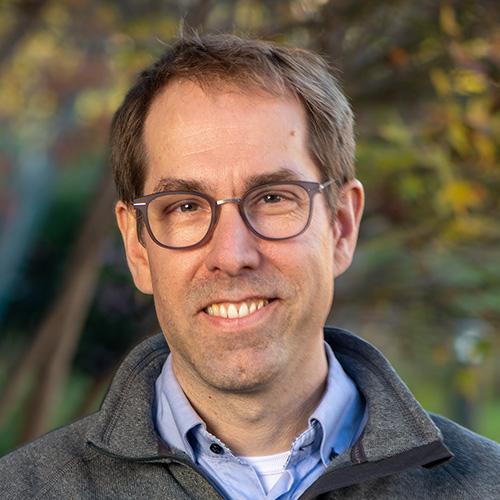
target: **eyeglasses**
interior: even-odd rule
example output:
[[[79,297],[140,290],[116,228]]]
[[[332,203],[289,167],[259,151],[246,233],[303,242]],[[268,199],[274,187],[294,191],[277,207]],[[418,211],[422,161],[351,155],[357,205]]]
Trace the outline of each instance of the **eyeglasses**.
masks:
[[[133,205],[141,214],[145,222],[148,233],[156,244],[169,249],[187,249],[202,245],[212,234],[219,218],[220,206],[229,203],[237,203],[241,217],[251,232],[260,238],[267,240],[286,240],[300,235],[306,230],[311,220],[314,195],[321,192],[337,180],[333,179],[323,184],[303,181],[276,182],[255,187],[246,192],[242,197],[215,201],[203,193],[184,191],[170,191],[147,195],[134,200]]]

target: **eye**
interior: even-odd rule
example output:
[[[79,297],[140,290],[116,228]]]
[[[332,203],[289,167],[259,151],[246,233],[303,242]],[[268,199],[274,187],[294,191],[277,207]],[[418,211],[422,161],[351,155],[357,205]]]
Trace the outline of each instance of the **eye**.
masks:
[[[162,204],[158,203],[155,207],[157,213],[159,217],[171,217],[173,216],[178,217],[184,215],[192,215],[206,212],[210,212],[210,208],[206,202],[202,199],[195,199],[197,198],[189,199],[183,198],[175,200],[170,200],[169,197],[165,197],[158,199],[163,202]]]
[[[186,213],[190,212],[194,212],[200,209],[200,207],[198,203],[194,202],[184,202],[180,204],[179,204],[175,207],[174,207],[172,211],[178,211]]]
[[[283,199],[282,195],[278,194],[270,193],[265,193],[261,198],[260,202],[263,203],[270,204],[277,203],[283,201]]]
[[[285,183],[273,186],[264,186],[253,189],[244,198],[244,208],[248,215],[253,218],[257,217],[278,216],[293,213],[307,205],[307,192],[301,187],[294,184]]]

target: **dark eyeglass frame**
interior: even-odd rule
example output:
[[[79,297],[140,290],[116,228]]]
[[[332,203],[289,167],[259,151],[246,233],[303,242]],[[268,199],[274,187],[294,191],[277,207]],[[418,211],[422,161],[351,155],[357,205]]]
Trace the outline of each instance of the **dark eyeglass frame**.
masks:
[[[245,192],[241,198],[234,198],[219,200],[214,200],[204,193],[193,191],[169,191],[154,193],[137,198],[131,203],[134,207],[141,215],[144,221],[149,235],[154,242],[161,247],[176,250],[181,250],[194,248],[202,245],[209,239],[216,227],[220,213],[220,206],[229,203],[237,203],[239,212],[242,219],[247,227],[253,234],[262,239],[270,241],[280,241],[294,238],[304,233],[308,228],[312,218],[313,208],[313,201],[314,195],[322,192],[325,188],[334,183],[338,183],[337,179],[331,179],[322,184],[322,183],[307,181],[285,181],[269,183],[256,186]],[[265,236],[261,234],[253,227],[246,214],[244,208],[244,200],[254,192],[267,187],[281,186],[284,185],[295,185],[299,186],[305,190],[309,197],[309,212],[307,221],[302,230],[291,236],[276,238]],[[196,195],[206,200],[211,208],[211,220],[205,235],[200,241],[195,244],[179,247],[170,246],[160,242],[155,236],[149,224],[148,209],[149,204],[154,200],[159,197],[172,194],[177,195]]]

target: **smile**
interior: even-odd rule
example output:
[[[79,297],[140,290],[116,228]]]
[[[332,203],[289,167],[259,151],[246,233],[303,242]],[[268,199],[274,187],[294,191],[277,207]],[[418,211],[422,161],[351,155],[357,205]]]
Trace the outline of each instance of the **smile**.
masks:
[[[269,304],[269,299],[255,299],[257,300],[246,301],[235,303],[215,303],[209,306],[204,309],[207,314],[214,316],[233,319],[242,318],[249,315],[265,306]]]

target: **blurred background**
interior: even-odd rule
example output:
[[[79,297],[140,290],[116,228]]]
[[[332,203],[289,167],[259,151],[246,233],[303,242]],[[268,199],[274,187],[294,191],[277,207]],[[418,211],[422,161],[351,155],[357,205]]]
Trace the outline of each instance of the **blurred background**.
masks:
[[[452,418],[482,434],[500,442],[500,227],[500,77],[500,14],[497,0],[400,0],[386,1],[316,0],[2,0],[0,8],[0,454],[44,432],[98,408],[113,372],[125,352],[142,338],[158,331],[151,299],[134,290],[112,214],[116,195],[109,176],[107,133],[111,117],[137,73],[152,62],[175,37],[181,21],[207,32],[224,31],[248,34],[316,50],[326,56],[337,69],[357,116],[358,175],[367,190],[367,206],[354,265],[336,282],[336,299],[328,323],[349,329],[381,348],[426,408]]]

